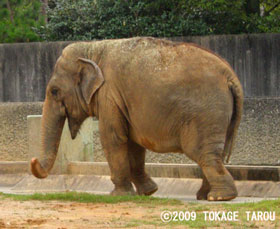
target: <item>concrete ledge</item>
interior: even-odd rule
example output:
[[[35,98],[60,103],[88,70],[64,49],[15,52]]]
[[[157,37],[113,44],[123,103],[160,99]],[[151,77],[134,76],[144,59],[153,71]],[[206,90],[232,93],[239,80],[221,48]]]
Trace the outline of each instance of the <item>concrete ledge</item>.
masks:
[[[146,171],[153,177],[158,177],[181,178],[201,178],[202,176],[201,169],[197,165],[193,164],[164,164],[150,163],[146,163]],[[275,181],[280,181],[280,166],[248,166],[230,165],[225,166],[233,176],[235,180],[252,180]],[[110,175],[110,171],[107,162],[69,162],[67,170],[68,174],[93,175]]]
[[[24,161],[18,161],[14,162],[10,161],[0,161],[0,174],[14,174],[27,173],[28,171],[28,162]]]
[[[96,194],[108,194],[114,188],[109,176],[81,175],[51,175],[45,179],[37,179],[31,175],[27,175],[22,178],[12,187],[4,189],[4,192],[17,193],[24,193],[28,194],[37,192],[62,192],[69,191],[88,192]],[[171,178],[153,178],[158,185],[159,189],[154,196],[163,197],[185,198],[190,196],[195,201],[195,195],[201,185],[201,179]],[[266,181],[236,181],[236,185],[239,193],[239,197],[260,197],[273,198],[280,197],[280,182]],[[3,191],[3,187],[0,186],[0,191]]]
[[[185,178],[201,178],[202,176],[201,169],[197,165],[193,164],[172,164],[146,163],[146,170],[152,177]],[[230,165],[225,166],[233,176],[235,180],[245,180],[268,181],[280,181],[280,166],[248,166]],[[65,174],[74,175],[89,175],[110,176],[110,171],[107,162],[85,162],[75,161],[73,162],[69,162],[67,166],[67,170]],[[9,174],[24,174],[29,172],[29,162],[24,161],[20,161],[16,162],[4,161],[6,162],[0,162],[0,175]]]
[[[27,176],[29,175],[26,174],[0,174],[0,189],[6,188],[14,186]]]

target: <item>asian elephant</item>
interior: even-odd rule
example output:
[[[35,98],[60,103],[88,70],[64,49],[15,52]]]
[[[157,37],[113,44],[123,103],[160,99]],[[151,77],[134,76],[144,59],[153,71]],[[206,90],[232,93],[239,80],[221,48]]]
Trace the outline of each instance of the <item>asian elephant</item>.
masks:
[[[145,171],[145,148],[159,153],[172,152],[184,153],[201,167],[203,174],[203,181],[200,189],[197,193],[197,199],[220,200],[231,200],[237,196],[237,191],[232,177],[223,164],[225,158],[230,156],[241,118],[243,106],[243,91],[237,76],[225,60],[211,52],[193,44],[172,42],[167,40],[144,37],[135,38],[74,43],[66,47],[58,59],[46,90],[46,96],[43,108],[42,129],[43,158],[31,158],[31,171],[37,178],[46,178],[55,161],[63,126],[67,117],[71,134],[74,140],[83,121],[90,116],[96,116],[99,121],[100,138],[111,172],[111,179],[115,187],[111,194],[116,195],[136,194],[131,183],[134,183],[138,195],[151,195],[158,189],[156,184]]]

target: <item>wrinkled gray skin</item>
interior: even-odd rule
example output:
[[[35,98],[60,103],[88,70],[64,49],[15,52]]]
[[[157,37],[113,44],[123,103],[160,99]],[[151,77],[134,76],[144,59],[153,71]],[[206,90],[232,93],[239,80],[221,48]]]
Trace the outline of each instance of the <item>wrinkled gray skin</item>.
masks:
[[[43,157],[39,159],[35,158],[31,159],[31,170],[36,177],[43,178],[47,176],[53,165],[55,160],[65,119],[68,118],[71,135],[74,140],[83,121],[90,116],[96,116],[99,120],[99,127],[101,140],[111,172],[111,179],[115,186],[112,195],[135,194],[132,183],[136,185],[137,193],[141,195],[149,195],[157,191],[157,185],[145,171],[145,148],[157,152],[180,152],[185,154],[201,167],[203,174],[203,183],[197,194],[197,199],[219,200],[229,200],[235,198],[237,194],[233,179],[222,163],[225,155],[230,155],[241,117],[243,101],[243,94],[241,86],[237,77],[226,61],[212,53],[194,45],[185,43],[177,43],[151,38],[133,38],[131,39],[109,40],[90,42],[83,42],[72,44],[65,48],[62,54],[57,61],[53,74],[47,88],[43,112],[42,131]]]

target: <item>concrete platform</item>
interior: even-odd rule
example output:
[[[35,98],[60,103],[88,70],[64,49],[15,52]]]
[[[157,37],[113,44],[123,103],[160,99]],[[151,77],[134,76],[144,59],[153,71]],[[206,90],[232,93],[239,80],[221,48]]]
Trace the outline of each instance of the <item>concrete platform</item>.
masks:
[[[60,174],[50,175],[45,179],[38,179],[28,173],[29,162],[0,162],[0,192],[8,193],[23,194],[57,192],[65,192],[69,191],[86,192],[97,194],[108,194],[114,188],[109,176],[110,173],[107,162],[69,162],[67,168],[67,174]],[[153,196],[175,198],[185,201],[190,202],[196,201],[195,195],[201,184],[201,170],[196,164],[164,164],[146,163],[146,170],[151,175],[158,185],[159,189]],[[280,198],[280,170],[279,166],[236,166],[230,165],[226,166],[233,176],[239,193],[239,197],[231,202],[232,203],[259,201],[265,198]]]
[[[29,169],[29,165],[27,161],[0,161],[0,174],[16,174],[27,173]]]
[[[87,192],[97,194],[108,194],[114,188],[109,176],[83,175],[51,175],[45,179],[38,179],[29,174],[23,175],[10,174],[9,176],[5,175],[0,175],[0,192],[8,193],[23,194],[39,193],[60,192],[74,191],[81,192]],[[158,185],[159,189],[153,196],[175,198],[186,201],[196,201],[195,195],[200,186],[202,181],[201,179],[181,178],[153,178]],[[236,181],[236,185],[239,193],[239,198],[231,202],[261,200],[265,198],[280,198],[280,182],[268,181]]]

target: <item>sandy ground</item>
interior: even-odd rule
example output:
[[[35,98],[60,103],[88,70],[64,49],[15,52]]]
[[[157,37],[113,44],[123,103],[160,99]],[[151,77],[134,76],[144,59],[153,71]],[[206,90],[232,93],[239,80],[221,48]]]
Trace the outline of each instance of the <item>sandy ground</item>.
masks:
[[[102,204],[68,202],[52,201],[48,201],[44,202],[40,201],[14,201],[6,199],[0,201],[0,228],[55,228],[59,229],[82,228],[115,228],[132,227],[141,225],[141,221],[151,220],[155,219],[155,222],[160,220],[160,213],[163,206],[149,207],[138,206],[134,203]],[[154,228],[154,226],[145,225],[144,228]]]
[[[168,206],[145,204],[140,205],[135,203],[127,202],[115,204],[86,203],[51,201],[16,201],[9,199],[0,199],[0,228],[11,228],[15,229],[20,228],[54,228],[58,229],[83,228],[156,228],[159,226],[162,228],[187,228],[186,225],[174,225],[163,224],[160,219],[160,213],[168,208],[168,210],[172,211],[176,209],[178,210],[178,206]],[[280,220],[278,215],[275,222],[248,222],[247,226],[255,228],[279,228],[276,221]],[[237,228],[229,223],[222,223],[217,225],[209,224],[210,228]],[[187,205],[179,206],[188,209]],[[213,204],[214,210],[219,210],[214,207]],[[205,229],[205,225],[201,227]]]
[[[165,206],[161,205],[139,204],[128,202],[113,204],[65,202],[59,201],[17,201],[9,199],[0,199],[0,229],[9,228],[17,229],[20,228],[43,228],[50,229],[54,228],[58,229],[87,228],[149,228],[187,228],[187,225],[166,224],[161,222],[160,213],[165,210],[173,211],[181,209],[187,210],[190,206],[185,204],[181,205],[171,205]],[[279,223],[280,217],[278,214],[274,222],[267,221],[265,222],[247,222],[245,226],[256,228],[279,228]],[[198,227],[203,228],[207,225],[207,228],[237,228],[229,222],[221,222],[217,224],[209,224],[207,223],[203,226],[198,223]],[[211,205],[211,210],[219,211],[216,205]],[[237,225],[242,227],[245,225]]]

